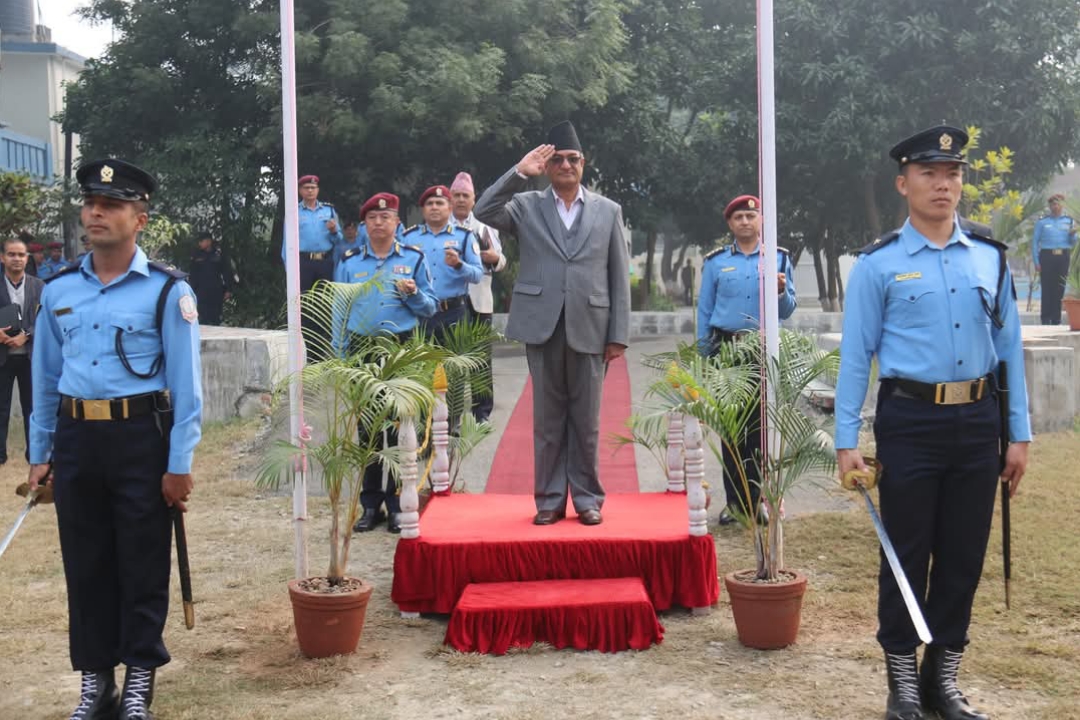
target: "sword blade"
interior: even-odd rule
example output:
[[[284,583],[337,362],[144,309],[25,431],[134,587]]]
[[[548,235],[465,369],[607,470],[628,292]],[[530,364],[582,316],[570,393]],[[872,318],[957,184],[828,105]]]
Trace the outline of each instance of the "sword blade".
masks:
[[[932,636],[897,555],[887,534],[882,521],[867,490],[859,482],[856,486],[864,498],[881,545],[904,601],[919,638],[928,645],[932,642]]]
[[[2,556],[15,536],[27,516],[37,503],[36,496],[32,496],[18,516],[13,526],[0,543],[0,556]]]
[[[178,567],[186,628],[190,630],[194,627],[195,621],[186,533],[183,514],[179,509],[174,507],[172,512],[176,545]]]

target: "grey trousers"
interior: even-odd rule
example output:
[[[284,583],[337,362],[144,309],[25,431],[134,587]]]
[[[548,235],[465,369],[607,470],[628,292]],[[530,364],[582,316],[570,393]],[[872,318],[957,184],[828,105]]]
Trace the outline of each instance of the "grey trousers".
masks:
[[[600,407],[605,369],[603,355],[578,353],[567,345],[564,318],[560,317],[552,336],[546,343],[526,346],[528,365],[533,385],[534,493],[537,511],[562,511],[566,508],[568,490],[577,513],[590,509],[601,509],[605,495],[598,476]]]

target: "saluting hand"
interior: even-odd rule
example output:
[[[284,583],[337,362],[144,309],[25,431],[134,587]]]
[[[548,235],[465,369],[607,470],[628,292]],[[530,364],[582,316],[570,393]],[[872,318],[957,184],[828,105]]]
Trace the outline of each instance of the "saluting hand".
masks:
[[[546,144],[537,147],[524,156],[521,161],[517,164],[516,168],[518,172],[527,177],[534,177],[543,174],[547,163],[555,151],[554,145]]]
[[[193,487],[193,479],[191,473],[179,474],[166,472],[162,479],[162,494],[169,507],[176,507],[182,512],[186,512],[186,505]]]

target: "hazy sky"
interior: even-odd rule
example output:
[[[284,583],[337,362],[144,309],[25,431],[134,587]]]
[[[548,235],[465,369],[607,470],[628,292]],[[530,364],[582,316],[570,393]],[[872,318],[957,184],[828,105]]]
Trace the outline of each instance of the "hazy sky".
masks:
[[[106,25],[93,25],[73,14],[76,9],[87,4],[85,0],[36,0],[38,11],[38,22],[52,28],[52,41],[78,54],[88,58],[100,55],[111,40],[111,28]]]

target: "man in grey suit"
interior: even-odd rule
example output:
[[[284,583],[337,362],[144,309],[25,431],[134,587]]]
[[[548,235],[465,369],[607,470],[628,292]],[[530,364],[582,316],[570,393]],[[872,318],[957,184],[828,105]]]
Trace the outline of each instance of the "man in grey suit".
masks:
[[[18,385],[24,428],[25,448],[29,447],[28,438],[29,420],[32,408],[31,372],[30,359],[32,348],[32,335],[44,281],[26,272],[29,255],[28,248],[24,241],[16,238],[2,242],[3,278],[0,282],[0,465],[7,461],[7,443],[13,385]]]
[[[630,311],[629,262],[620,206],[580,185],[586,160],[572,124],[566,121],[551,129],[547,143],[531,151],[482,195],[473,212],[480,221],[519,238],[520,269],[513,293],[506,336],[525,343],[534,393],[534,490],[537,512],[533,523],[547,526],[565,517],[568,490],[580,521],[588,526],[600,524],[604,493],[598,477],[600,396],[607,363],[623,355],[629,339]],[[549,190],[525,192],[530,178],[546,174],[552,184]]]

